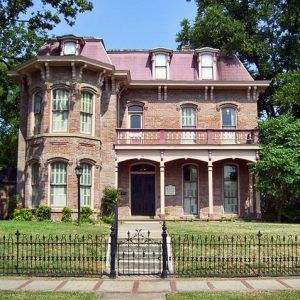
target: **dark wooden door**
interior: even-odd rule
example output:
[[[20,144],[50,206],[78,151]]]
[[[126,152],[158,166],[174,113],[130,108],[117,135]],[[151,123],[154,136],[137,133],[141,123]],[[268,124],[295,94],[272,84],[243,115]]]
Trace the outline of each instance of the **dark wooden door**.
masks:
[[[153,216],[155,215],[155,174],[131,174],[131,211],[132,215],[136,215]]]

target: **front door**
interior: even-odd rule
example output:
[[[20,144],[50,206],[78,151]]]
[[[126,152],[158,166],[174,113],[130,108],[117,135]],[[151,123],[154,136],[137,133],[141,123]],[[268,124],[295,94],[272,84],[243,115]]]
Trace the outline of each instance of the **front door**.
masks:
[[[155,214],[155,174],[131,174],[131,215],[154,216]]]

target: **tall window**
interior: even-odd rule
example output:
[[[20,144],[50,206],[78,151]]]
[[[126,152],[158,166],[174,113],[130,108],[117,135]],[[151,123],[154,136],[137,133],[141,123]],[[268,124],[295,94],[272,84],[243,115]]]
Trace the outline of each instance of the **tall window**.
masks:
[[[197,168],[194,166],[188,165],[183,167],[183,202],[184,214],[197,214],[198,212],[198,202],[197,189],[198,175]]]
[[[61,89],[57,89],[53,91],[53,104],[52,108],[53,120],[52,124],[54,133],[55,132],[66,132],[67,130],[68,125],[69,105],[69,93],[67,90]]]
[[[189,128],[196,128],[196,109],[192,107],[186,107],[182,108],[182,128],[188,129]],[[195,131],[183,131],[182,134],[182,143],[186,144],[191,143],[195,143],[196,139],[196,135]]]
[[[92,128],[93,108],[93,96],[91,93],[87,92],[82,92],[81,95],[81,103],[80,122],[80,132],[82,133],[91,134],[92,132]]]
[[[32,196],[31,194],[32,206],[34,207],[38,207],[40,203],[39,192],[40,172],[40,168],[38,163],[33,163],[31,169],[31,180]]]
[[[156,54],[155,57],[155,79],[167,79],[167,63],[168,63],[167,59],[167,55],[163,54]]]
[[[42,96],[42,92],[40,91],[34,94],[33,104],[34,122],[33,133],[35,134],[39,134],[41,131],[41,112]]]
[[[81,201],[81,205],[84,206],[91,206],[91,199],[92,179],[92,168],[90,164],[84,163],[80,165],[83,167],[83,171],[82,175],[80,179],[80,185]]]
[[[142,128],[143,124],[142,126],[143,119],[142,121],[143,113],[143,107],[139,105],[131,105],[133,106],[129,106],[128,109],[129,116],[130,128],[134,128],[132,129],[138,128]]]
[[[201,57],[201,78],[204,79],[213,79],[213,56],[209,54],[203,54]]]
[[[238,211],[238,194],[237,167],[235,166],[229,165],[225,165],[224,168],[224,212],[227,213],[237,213]]]
[[[231,107],[225,107],[223,108],[222,109],[222,129],[228,129],[228,131],[224,131],[222,134],[222,143],[227,144],[235,144],[236,142],[236,134],[234,130],[235,128],[236,130],[236,109]]]
[[[59,206],[61,207],[66,206],[67,188],[67,167],[66,163],[60,162],[56,162],[51,165],[51,176],[50,180],[51,192],[50,191],[51,197],[51,205],[55,206]]]

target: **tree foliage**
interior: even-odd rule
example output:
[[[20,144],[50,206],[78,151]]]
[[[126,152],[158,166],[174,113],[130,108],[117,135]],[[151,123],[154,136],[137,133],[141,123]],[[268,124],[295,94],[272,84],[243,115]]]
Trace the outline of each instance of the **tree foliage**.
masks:
[[[237,55],[246,66],[255,79],[268,80],[272,79],[278,74],[288,72],[295,70],[299,67],[300,55],[300,1],[294,0],[195,0],[198,8],[197,15],[193,23],[186,19],[181,22],[182,30],[177,35],[177,41],[180,45],[188,44],[195,48],[207,46],[218,48],[227,53],[233,53]],[[261,111],[265,111],[270,116],[276,116],[276,110],[273,105],[271,94],[274,91],[270,90],[264,96],[260,98],[259,105]]]
[[[252,170],[258,177],[256,188],[261,191],[265,199],[269,198],[275,200],[278,216],[278,221],[280,221],[283,208],[287,203],[290,197],[299,195],[300,191],[300,119],[290,115],[283,115],[275,118],[273,117],[260,123],[259,125],[260,133],[260,139],[262,147],[260,153],[260,160],[253,166]]]
[[[20,98],[20,93],[18,87],[14,85],[7,75],[7,71],[11,70],[17,65],[34,56],[44,41],[48,36],[49,31],[53,29],[63,19],[71,26],[74,24],[77,14],[91,10],[93,7],[91,2],[87,0],[8,0],[0,0],[0,145],[1,149],[0,160],[0,168],[8,166],[16,167],[17,143],[17,135],[19,123],[19,110],[18,106]]]

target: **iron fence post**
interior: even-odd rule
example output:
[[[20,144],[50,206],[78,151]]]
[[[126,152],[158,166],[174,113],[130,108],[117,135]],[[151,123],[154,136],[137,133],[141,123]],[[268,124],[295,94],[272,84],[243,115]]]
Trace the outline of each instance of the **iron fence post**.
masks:
[[[163,260],[162,265],[163,267],[161,275],[161,278],[167,278],[167,265],[168,261],[167,244],[167,232],[166,223],[164,220],[162,228],[162,256]]]
[[[17,275],[20,275],[19,268],[19,249],[20,241],[19,241],[21,233],[20,233],[18,229],[16,233],[15,232],[16,238],[16,249],[17,247],[16,252],[17,260],[16,267],[16,271]]]
[[[111,240],[111,244],[110,261],[110,278],[115,279],[116,277],[116,267],[115,263],[116,257],[116,245],[117,247],[116,238],[116,233],[115,229],[114,224],[112,224],[111,229],[111,235],[110,233]]]
[[[256,275],[261,276],[261,242],[262,232],[261,234],[260,229],[257,234],[258,240],[258,274]]]

